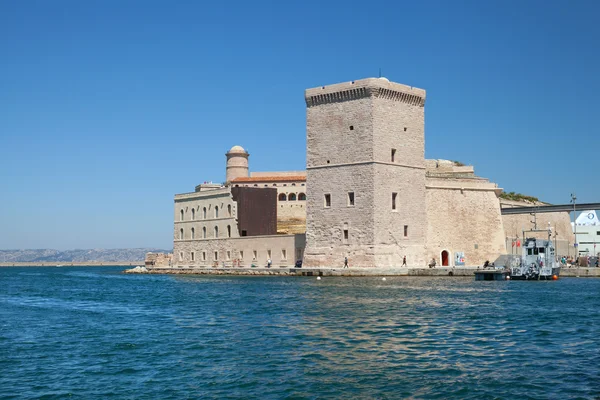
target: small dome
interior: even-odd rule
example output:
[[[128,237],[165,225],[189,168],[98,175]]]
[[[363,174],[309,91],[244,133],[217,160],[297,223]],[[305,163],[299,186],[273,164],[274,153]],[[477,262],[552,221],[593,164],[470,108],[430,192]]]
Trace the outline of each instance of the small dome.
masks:
[[[383,77],[379,77],[378,79],[388,82],[390,81],[386,78],[384,77]]]
[[[241,153],[245,154],[246,152],[244,148],[238,145],[236,145],[231,148],[228,153]]]

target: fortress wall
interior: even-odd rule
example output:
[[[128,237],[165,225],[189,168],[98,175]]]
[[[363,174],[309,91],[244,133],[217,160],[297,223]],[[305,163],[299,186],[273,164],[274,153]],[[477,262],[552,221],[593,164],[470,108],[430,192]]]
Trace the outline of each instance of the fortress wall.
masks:
[[[265,266],[270,256],[274,267],[283,266],[293,266],[296,260],[302,259],[305,245],[305,235],[276,235],[272,236],[265,236],[243,237],[224,239],[192,240],[174,241],[173,265],[178,268],[189,267],[213,266],[215,262],[219,265],[233,266],[234,260],[240,260],[241,266],[249,266],[253,264],[260,266]],[[190,255],[194,251],[194,261]],[[206,253],[206,259],[203,259],[203,253]],[[216,261],[214,255],[217,251]],[[285,258],[282,251],[285,250]]]
[[[481,265],[487,260],[493,261],[501,254],[505,254],[505,247],[503,223],[500,212],[500,206],[495,190],[495,184],[483,183],[476,187],[465,188],[461,190],[460,182],[456,179],[454,187],[446,180],[428,178],[426,194],[427,203],[427,253],[428,259],[435,258],[438,266],[442,264],[441,252],[446,249],[449,253],[449,263],[453,265],[456,251],[461,251],[465,253],[465,265]]]

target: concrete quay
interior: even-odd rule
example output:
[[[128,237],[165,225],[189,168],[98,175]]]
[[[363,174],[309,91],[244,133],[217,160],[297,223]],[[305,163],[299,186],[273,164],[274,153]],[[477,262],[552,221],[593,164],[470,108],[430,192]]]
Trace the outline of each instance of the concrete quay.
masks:
[[[397,267],[395,268],[360,268],[356,267],[344,268],[339,267],[333,268],[319,267],[321,268],[310,268],[274,267],[270,268],[260,267],[216,267],[170,268],[162,268],[134,269],[123,271],[127,273],[171,274],[212,275],[238,275],[305,276],[344,276],[348,277],[371,276],[446,276],[453,277],[466,276],[473,277],[477,267],[464,267],[456,268],[448,267],[426,268]]]

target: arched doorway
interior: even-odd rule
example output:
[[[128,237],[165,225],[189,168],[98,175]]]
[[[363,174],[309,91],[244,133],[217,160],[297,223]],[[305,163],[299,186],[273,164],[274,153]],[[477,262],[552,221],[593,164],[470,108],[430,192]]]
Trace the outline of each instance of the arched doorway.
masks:
[[[442,262],[442,266],[449,266],[449,253],[447,250],[443,250],[441,254]]]

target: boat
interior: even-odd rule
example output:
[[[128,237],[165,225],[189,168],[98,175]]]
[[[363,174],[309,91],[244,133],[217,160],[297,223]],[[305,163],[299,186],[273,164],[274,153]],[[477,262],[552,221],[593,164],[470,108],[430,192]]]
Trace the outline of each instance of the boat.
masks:
[[[521,257],[515,257],[511,262],[509,268],[509,276],[511,280],[556,280],[559,276],[561,267],[556,258],[554,244],[548,239],[526,238],[523,244]]]

